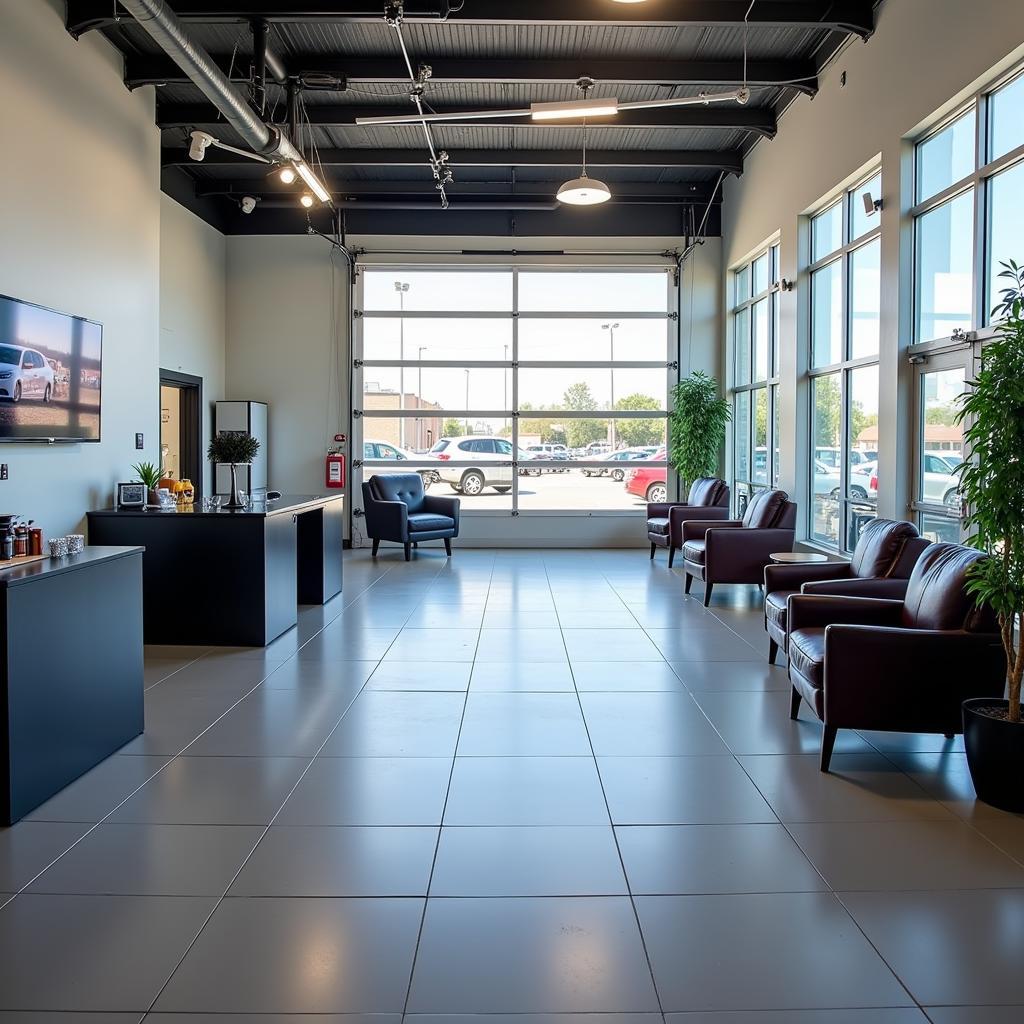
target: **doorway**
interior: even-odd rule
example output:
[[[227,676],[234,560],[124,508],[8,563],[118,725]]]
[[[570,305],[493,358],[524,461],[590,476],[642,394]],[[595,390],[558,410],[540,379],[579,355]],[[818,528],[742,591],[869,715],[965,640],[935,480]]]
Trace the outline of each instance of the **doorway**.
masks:
[[[202,447],[203,428],[202,417],[202,378],[174,371],[160,370],[160,463],[162,474],[178,480],[185,479],[192,481],[197,498],[202,496],[204,465]]]

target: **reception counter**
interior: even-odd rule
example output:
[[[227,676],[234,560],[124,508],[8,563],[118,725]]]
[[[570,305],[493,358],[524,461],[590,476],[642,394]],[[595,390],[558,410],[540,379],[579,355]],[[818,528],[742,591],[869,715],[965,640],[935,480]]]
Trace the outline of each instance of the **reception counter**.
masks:
[[[289,495],[242,510],[160,512],[156,510],[103,510],[88,514],[90,544],[138,544],[144,547],[144,626],[146,643],[265,646],[297,623],[297,604],[322,604],[342,590],[343,495]]]

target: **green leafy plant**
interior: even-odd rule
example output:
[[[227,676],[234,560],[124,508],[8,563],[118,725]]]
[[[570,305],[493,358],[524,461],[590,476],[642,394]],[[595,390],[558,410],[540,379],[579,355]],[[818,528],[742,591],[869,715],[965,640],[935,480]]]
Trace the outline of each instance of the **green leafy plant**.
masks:
[[[212,437],[208,446],[207,457],[211,462],[223,464],[250,464],[259,452],[260,442],[249,435],[241,433],[224,432]]]
[[[140,481],[150,490],[156,489],[161,478],[161,472],[157,466],[150,462],[141,462],[132,466],[132,469],[135,473]]]
[[[967,583],[978,604],[987,604],[997,613],[1008,669],[1009,721],[1021,721],[1021,686],[1024,673],[1024,648],[1015,637],[1015,623],[1024,610],[1024,269],[1011,260],[999,276],[1010,282],[992,316],[998,336],[983,347],[978,371],[962,401],[957,420],[966,425],[964,439],[972,457],[960,468],[960,492],[968,507],[967,526],[972,532],[967,543],[992,555],[974,566]]]
[[[728,402],[719,395],[718,383],[715,378],[700,371],[696,371],[673,387],[673,408],[669,416],[669,460],[682,479],[684,494],[696,479],[707,476],[713,476],[718,472],[720,452],[725,440],[727,425],[731,418],[731,410]]]

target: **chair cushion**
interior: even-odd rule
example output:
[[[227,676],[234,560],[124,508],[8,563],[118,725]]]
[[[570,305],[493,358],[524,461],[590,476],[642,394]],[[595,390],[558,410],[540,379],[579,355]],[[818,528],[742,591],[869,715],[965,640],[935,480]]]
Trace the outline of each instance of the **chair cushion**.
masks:
[[[408,473],[404,474],[385,474],[372,476],[370,482],[376,500],[384,501],[397,501],[405,503],[410,514],[419,512],[424,502],[425,497],[422,479],[418,473]]]
[[[787,617],[787,603],[790,596],[799,593],[799,591],[776,591],[768,594],[765,600],[764,611],[767,620],[776,624],[784,631],[786,627]]]
[[[970,567],[987,556],[982,552],[962,545],[943,543],[937,543],[929,546],[920,556],[909,579],[903,610],[903,625],[912,628],[939,630],[958,630],[965,629],[982,632],[995,632],[996,626],[990,611],[977,609],[974,597],[966,592],[967,573]]]
[[[789,644],[788,653],[791,667],[797,671],[817,689],[823,689],[823,675],[825,652],[825,628],[808,628],[795,631],[789,635]]]
[[[769,490],[760,492],[753,497],[748,504],[743,519],[743,525],[747,528],[770,528],[776,525],[785,510],[788,503],[788,493],[781,490]]]
[[[670,530],[670,522],[669,518],[655,517],[647,519],[647,529],[649,534],[669,535]]]
[[[684,559],[697,564],[704,565],[706,557],[706,542],[704,539],[688,540],[683,546],[682,551]]]
[[[851,559],[851,571],[853,576],[863,578],[887,577],[891,574],[907,541],[918,536],[917,528],[909,522],[875,519],[866,524],[857,543]]]
[[[687,505],[709,507],[719,504],[723,490],[727,486],[720,479],[712,477],[706,477],[695,480],[691,485],[687,500]]]
[[[413,513],[408,516],[408,526],[410,533],[455,529],[455,520],[450,517],[438,514],[428,513]]]

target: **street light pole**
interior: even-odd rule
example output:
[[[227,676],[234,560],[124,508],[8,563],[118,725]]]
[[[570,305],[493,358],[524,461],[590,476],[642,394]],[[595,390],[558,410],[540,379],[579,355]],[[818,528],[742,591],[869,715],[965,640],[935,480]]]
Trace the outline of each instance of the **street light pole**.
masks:
[[[404,298],[410,287],[409,282],[395,281],[394,286],[399,298],[400,306],[400,364],[404,364]],[[399,411],[404,411],[404,365],[400,365]],[[405,417],[400,415],[399,424],[399,446],[405,449]]]
[[[614,453],[616,447],[616,426],[614,414],[615,410],[614,367],[613,365],[611,372],[611,421],[610,436],[611,448]],[[614,365],[614,338],[615,330],[621,325],[618,322],[602,324],[602,330],[609,330],[610,348],[610,360]]]
[[[417,418],[417,447],[424,448],[423,427],[423,416]],[[418,409],[422,410],[422,366],[418,367]],[[429,346],[420,346],[418,349],[418,362],[422,362],[422,354]]]
[[[466,375],[466,434],[470,435],[469,405],[470,383],[470,369],[466,368],[464,371]]]

